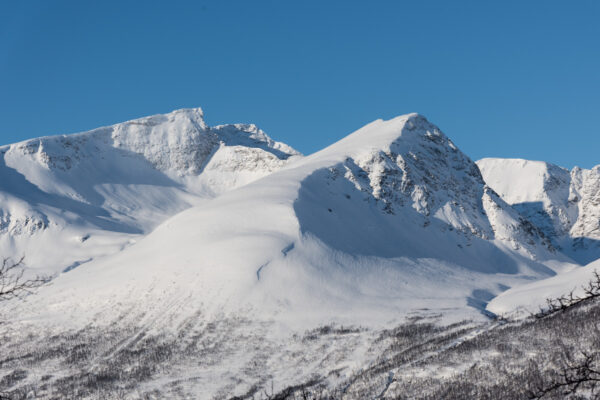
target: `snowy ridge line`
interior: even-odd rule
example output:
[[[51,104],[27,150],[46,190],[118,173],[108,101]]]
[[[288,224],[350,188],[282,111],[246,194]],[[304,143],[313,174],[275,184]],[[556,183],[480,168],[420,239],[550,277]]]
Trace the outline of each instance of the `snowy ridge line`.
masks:
[[[27,266],[49,275],[55,275],[81,260],[101,257],[121,251],[129,243],[150,232],[163,221],[183,210],[269,174],[299,157],[299,153],[287,145],[273,140],[253,124],[222,125],[211,128],[205,124],[201,108],[178,110],[168,114],[151,116],[75,134],[42,137],[0,147],[0,253],[7,257],[17,258],[26,253]]]
[[[552,276],[570,260],[553,250],[541,233],[524,221],[519,214],[487,187],[475,163],[463,153],[434,125],[418,114],[410,114],[387,121],[377,120],[321,151],[289,163],[273,154],[248,147],[232,146],[261,157],[244,163],[245,168],[270,158],[281,167],[250,182],[237,186],[173,216],[134,245],[113,255],[98,258],[57,278],[53,289],[46,291],[44,303],[66,306],[64,297],[77,298],[85,292],[87,297],[64,315],[82,315],[102,313],[103,296],[114,296],[124,305],[147,297],[157,312],[175,296],[191,297],[199,304],[237,312],[241,304],[263,315],[302,316],[298,321],[301,325],[311,320],[326,321],[336,315],[356,322],[362,315],[378,322],[391,312],[406,312],[442,301],[460,313],[465,303],[474,308],[471,312],[482,313],[488,300],[507,288],[531,279]],[[200,111],[143,119],[132,126],[153,128],[144,138],[163,137],[171,144],[177,137],[204,136],[207,131],[191,133],[183,128],[203,126],[200,121],[188,121],[201,117]],[[234,153],[227,152],[226,138],[198,177],[202,179],[210,172],[222,174],[225,167],[215,159],[228,163]],[[256,141],[283,151],[285,146],[276,144],[259,131],[248,128]],[[140,132],[119,135],[121,143],[134,143]],[[235,136],[235,127],[227,126],[222,137]],[[193,284],[204,287],[200,293]],[[83,245],[94,241],[94,234]],[[173,123],[178,129],[168,130]]]
[[[96,338],[96,332],[112,332],[109,347],[99,343],[88,352],[90,359],[104,368],[121,359],[131,365],[155,357],[185,372],[192,362],[181,354],[202,358],[184,390],[211,398],[223,393],[244,394],[265,383],[257,365],[265,365],[282,380],[282,389],[310,381],[306,367],[288,371],[281,367],[310,347],[310,366],[316,368],[322,363],[340,376],[330,378],[340,383],[377,359],[367,345],[377,334],[403,323],[409,316],[439,316],[438,324],[447,326],[467,320],[477,324],[555,290],[564,289],[564,277],[578,281],[587,267],[580,268],[557,234],[561,221],[570,221],[572,208],[556,208],[556,199],[564,199],[567,181],[563,172],[542,166],[542,178],[524,184],[529,191],[524,198],[512,198],[509,169],[488,161],[475,164],[436,126],[418,113],[374,121],[321,151],[305,157],[251,125],[206,126],[199,108],[144,118],[96,130],[90,134],[40,140],[3,150],[0,167],[0,220],[12,227],[0,235],[0,250],[12,254],[29,249],[33,268],[62,270],[80,260],[92,260],[61,274],[23,302],[12,302],[1,307],[10,322],[28,332],[50,332],[57,337],[68,337],[78,331],[80,344]],[[579,201],[577,218],[594,215],[593,178],[581,172],[568,182],[585,182],[573,189]],[[385,336],[398,345],[423,329],[432,340],[443,334],[439,327],[415,325]],[[167,371],[139,370],[156,388],[179,380]],[[322,354],[324,344],[333,330],[337,339],[352,346],[346,352]],[[451,331],[442,343],[458,346],[457,332]],[[390,379],[379,375],[376,387],[383,388]],[[539,200],[550,208],[524,207]],[[435,349],[435,343],[423,342],[424,349]],[[436,352],[412,355],[413,361]],[[335,331],[334,326],[362,328]],[[574,221],[568,232],[579,229]],[[70,351],[68,342],[60,350]]]

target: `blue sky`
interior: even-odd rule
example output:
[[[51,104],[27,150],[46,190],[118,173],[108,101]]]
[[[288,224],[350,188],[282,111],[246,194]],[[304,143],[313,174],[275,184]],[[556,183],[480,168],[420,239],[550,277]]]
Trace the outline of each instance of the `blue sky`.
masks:
[[[600,4],[597,0],[561,1],[225,1],[97,1],[0,1],[0,144],[44,135],[76,132],[178,108],[202,106],[209,124],[254,122],[272,136],[308,154],[319,149],[374,120],[411,112],[423,113],[473,159],[490,156],[542,159],[567,167],[600,165]]]

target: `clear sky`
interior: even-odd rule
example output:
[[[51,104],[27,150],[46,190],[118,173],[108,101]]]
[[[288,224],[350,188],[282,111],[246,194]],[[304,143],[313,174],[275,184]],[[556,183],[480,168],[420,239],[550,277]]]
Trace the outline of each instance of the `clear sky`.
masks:
[[[491,156],[548,160],[566,167],[600,165],[600,0],[456,1],[189,1],[5,1],[0,1],[0,144],[5,144],[37,136],[75,132],[184,107],[203,107],[208,124],[254,122],[274,137],[308,154],[328,145],[373,120],[413,112],[424,114],[473,159]]]

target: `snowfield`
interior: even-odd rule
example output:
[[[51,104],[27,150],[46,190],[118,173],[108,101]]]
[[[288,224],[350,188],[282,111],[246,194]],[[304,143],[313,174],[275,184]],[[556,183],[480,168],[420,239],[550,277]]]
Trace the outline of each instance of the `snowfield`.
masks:
[[[491,327],[489,318],[543,305],[547,296],[558,296],[589,281],[596,264],[581,267],[597,255],[596,235],[599,219],[597,169],[568,171],[545,163],[520,160],[485,159],[475,163],[422,115],[410,114],[373,122],[315,154],[304,156],[285,144],[274,141],[254,125],[206,126],[200,109],[188,109],[132,121],[80,134],[46,137],[0,148],[0,252],[14,259],[25,253],[29,272],[51,274],[52,282],[27,297],[2,304],[4,358],[0,374],[28,371],[22,379],[7,378],[6,389],[35,390],[37,396],[51,398],[70,393],[93,398],[94,389],[136,397],[219,398],[264,396],[292,387],[344,388],[342,398],[396,397],[400,364],[394,361],[365,382],[361,375],[382,362],[383,354],[404,335],[423,348],[406,359],[412,367],[475,338]],[[417,374],[431,376],[426,367]]]

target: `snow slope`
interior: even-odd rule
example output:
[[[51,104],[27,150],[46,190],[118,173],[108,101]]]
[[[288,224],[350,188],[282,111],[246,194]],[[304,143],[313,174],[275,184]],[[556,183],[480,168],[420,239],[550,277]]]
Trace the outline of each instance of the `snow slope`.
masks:
[[[259,320],[275,320],[300,329],[326,322],[380,324],[421,308],[452,310],[462,317],[482,310],[486,302],[509,286],[553,275],[570,261],[552,248],[544,236],[485,185],[477,167],[439,129],[415,113],[387,121],[377,120],[328,148],[287,165],[272,174],[208,200],[169,219],[141,241],[113,256],[93,261],[58,277],[52,284],[27,300],[32,313],[20,312],[25,321],[33,318],[64,326],[110,322],[119,310],[136,310],[152,320],[153,329],[166,328],[196,312],[212,315],[242,312],[254,315]]]
[[[577,265],[556,247],[562,212],[545,225],[517,205],[541,200],[551,205],[564,194],[561,182],[548,191],[545,165],[531,164],[537,180],[516,187],[503,178],[486,180],[508,170],[481,164],[484,173],[435,126],[418,114],[407,114],[387,121],[377,120],[313,155],[300,158],[292,148],[274,141],[252,125],[205,127],[200,110],[182,110],[76,135],[44,138],[2,148],[2,212],[9,217],[3,240],[21,250],[40,249],[40,266],[47,257],[62,274],[23,301],[6,302],[0,310],[13,333],[3,332],[11,349],[28,334],[56,338],[76,338],[86,347],[85,334],[102,349],[97,357],[106,360],[135,349],[145,339],[161,348],[160,338],[169,338],[186,353],[199,355],[190,361],[173,356],[168,367],[148,384],[150,389],[168,389],[170,382],[185,382],[196,398],[245,394],[275,375],[279,389],[310,380],[316,370],[339,382],[375,360],[369,347],[380,331],[413,317],[442,316],[442,320],[484,319],[484,314],[519,305],[516,299],[531,282],[560,282],[560,277],[575,273]],[[341,342],[318,345],[299,339],[325,326],[359,326]],[[57,361],[52,374],[69,376]],[[93,358],[86,362],[92,370],[102,363]],[[104,341],[97,339],[98,332],[108,335]],[[514,180],[523,174],[517,165]],[[41,338],[38,349],[49,347]],[[73,260],[72,268],[58,267]]]
[[[166,219],[191,206],[266,175],[282,167],[298,153],[287,145],[274,141],[254,125],[227,125],[210,128],[204,122],[201,109],[185,109],[166,114],[143,118],[78,134],[46,137],[0,147],[0,255],[17,258],[25,254],[27,265],[44,273],[52,274],[75,267],[92,259],[117,252],[149,232]]]
[[[594,271],[600,273],[600,260],[597,260],[583,267],[573,269],[569,271],[556,276],[513,288],[502,293],[491,301],[487,306],[487,310],[499,315],[527,316],[532,313],[536,313],[547,307],[547,299],[556,299],[563,296],[567,296],[572,292],[575,297],[585,297],[584,289],[590,282],[595,281]]]
[[[516,159],[487,158],[477,162],[486,183],[492,188],[509,204],[542,231],[562,252],[583,265],[600,258],[600,194],[600,166],[587,170],[576,167],[571,171],[545,162]]]

